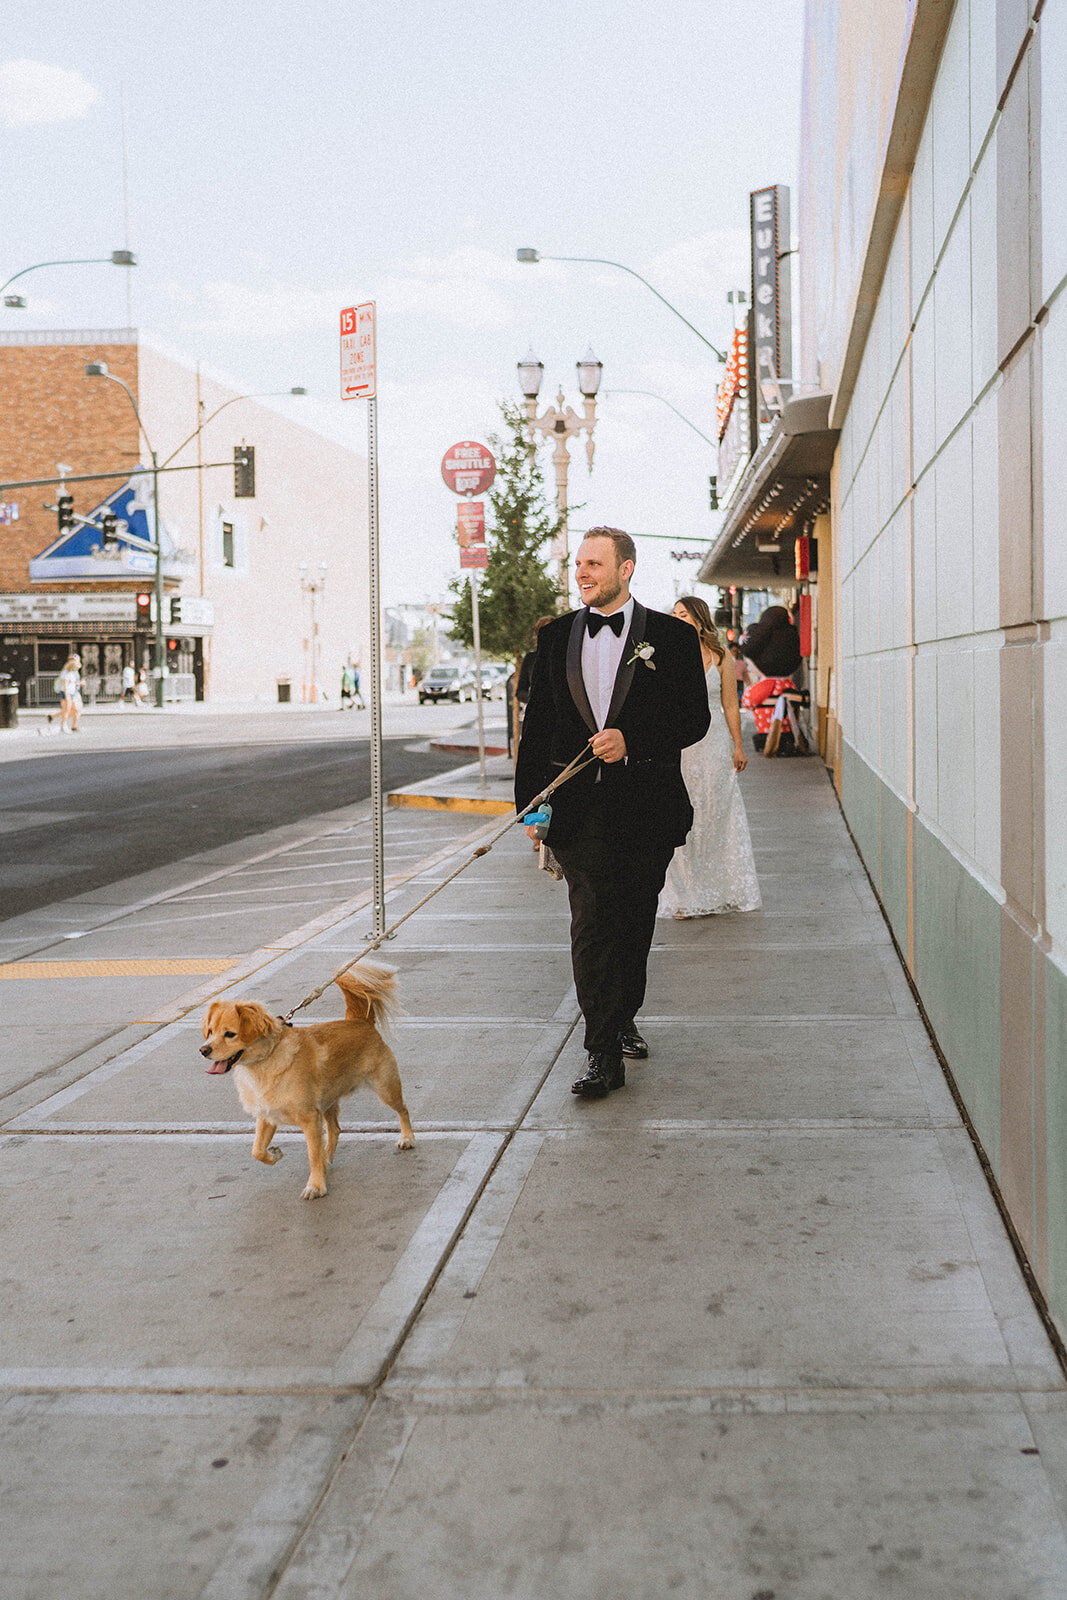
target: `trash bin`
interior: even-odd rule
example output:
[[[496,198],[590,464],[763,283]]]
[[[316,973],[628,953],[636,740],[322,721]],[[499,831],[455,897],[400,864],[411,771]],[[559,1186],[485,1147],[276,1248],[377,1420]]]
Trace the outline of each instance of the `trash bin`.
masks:
[[[291,703],[291,685],[289,680],[278,680],[277,685],[277,697],[278,703],[283,704]]]
[[[18,686],[12,682],[10,675],[0,673],[0,731],[13,729],[17,726]]]

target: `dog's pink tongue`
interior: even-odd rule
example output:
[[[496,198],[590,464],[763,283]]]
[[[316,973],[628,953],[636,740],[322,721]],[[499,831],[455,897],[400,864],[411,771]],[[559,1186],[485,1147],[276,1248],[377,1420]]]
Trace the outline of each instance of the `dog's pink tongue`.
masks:
[[[206,1069],[206,1073],[214,1075],[224,1074],[227,1070],[227,1060],[222,1060],[211,1063]]]

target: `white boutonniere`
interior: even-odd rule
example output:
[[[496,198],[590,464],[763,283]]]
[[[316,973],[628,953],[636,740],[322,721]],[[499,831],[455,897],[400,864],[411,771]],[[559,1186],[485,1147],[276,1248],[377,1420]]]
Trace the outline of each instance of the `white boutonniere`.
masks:
[[[639,660],[651,670],[656,670],[655,665],[651,658],[654,654],[654,646],[647,642],[635,643],[633,654],[625,664],[630,665],[634,664]]]

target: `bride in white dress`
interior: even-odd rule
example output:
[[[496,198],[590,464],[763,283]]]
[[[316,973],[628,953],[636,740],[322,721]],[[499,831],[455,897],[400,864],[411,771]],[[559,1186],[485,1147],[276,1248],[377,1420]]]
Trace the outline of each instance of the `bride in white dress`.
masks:
[[[681,770],[694,810],[694,822],[685,844],[675,851],[659,901],[658,915],[685,918],[760,909],[761,900],[744,805],[737,776],[748,764],[743,748],[734,662],[719,640],[707,603],[697,596],[680,597],[672,614],[695,627],[699,634],[712,713],[711,727],[701,742],[682,750]]]

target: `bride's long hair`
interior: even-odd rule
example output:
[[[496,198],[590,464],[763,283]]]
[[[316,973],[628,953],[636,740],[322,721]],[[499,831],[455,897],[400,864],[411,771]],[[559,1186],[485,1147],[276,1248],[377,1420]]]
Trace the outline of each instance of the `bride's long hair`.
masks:
[[[677,604],[681,604],[685,609],[696,626],[702,643],[711,651],[717,666],[723,661],[726,651],[715,626],[711,613],[706,601],[698,596],[678,596]]]

